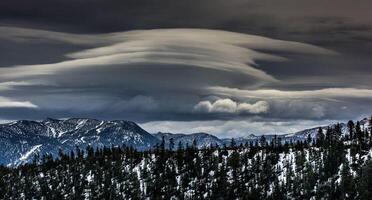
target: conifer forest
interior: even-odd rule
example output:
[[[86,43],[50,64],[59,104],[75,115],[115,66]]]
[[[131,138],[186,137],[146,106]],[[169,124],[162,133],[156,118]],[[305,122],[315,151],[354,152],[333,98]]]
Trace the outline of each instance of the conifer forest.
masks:
[[[125,146],[94,149],[89,146],[85,149],[78,149],[67,153],[61,151],[57,159],[47,155],[36,156],[33,162],[13,168],[2,166],[0,170],[0,199],[182,199],[270,199],[274,200],[285,199],[371,199],[372,193],[372,136],[370,128],[362,130],[351,121],[348,124],[349,134],[341,135],[341,127],[337,125],[324,132],[320,128],[315,138],[308,137],[306,141],[284,142],[277,138],[267,141],[264,136],[258,141],[237,145],[233,138],[228,146],[212,146],[197,150],[195,141],[191,144],[175,144],[169,141],[167,146],[164,140],[153,149],[146,151],[138,151],[133,148]]]

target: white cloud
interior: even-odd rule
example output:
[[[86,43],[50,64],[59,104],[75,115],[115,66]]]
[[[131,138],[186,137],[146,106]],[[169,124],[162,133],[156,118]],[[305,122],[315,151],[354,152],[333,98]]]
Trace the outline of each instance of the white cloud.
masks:
[[[0,124],[6,124],[14,121],[11,120],[9,120],[1,119],[0,117]]]
[[[33,83],[22,81],[9,81],[5,82],[0,82],[0,91],[3,90],[9,90],[17,86],[26,86],[33,85]]]
[[[232,96],[242,98],[275,99],[317,99],[332,100],[336,100],[336,98],[372,98],[372,90],[368,89],[346,88],[328,88],[316,90],[287,91],[278,90],[270,89],[248,90],[244,90],[236,88],[218,87],[210,87],[206,90],[216,95],[227,96]]]
[[[193,111],[201,113],[235,113],[236,111],[237,104],[236,103],[230,99],[221,99],[212,103],[208,101],[202,101],[195,105],[193,109]]]
[[[0,108],[38,108],[38,106],[28,101],[16,101],[8,98],[2,97],[0,97]]]
[[[267,102],[263,101],[259,101],[253,104],[246,103],[246,102],[242,103],[238,103],[230,99],[219,99],[212,103],[209,101],[202,101],[195,105],[193,109],[195,112],[204,113],[230,113],[228,114],[236,113],[234,114],[242,113],[259,114],[268,112],[269,108],[269,104]]]
[[[194,106],[193,110],[196,112],[207,113],[211,112],[213,106],[211,102],[207,101],[202,101],[200,102]]]
[[[245,113],[250,113],[255,114],[264,113],[268,112],[269,108],[270,107],[268,102],[264,101],[259,101],[253,104],[245,103],[243,103],[239,104],[237,108],[238,112]]]

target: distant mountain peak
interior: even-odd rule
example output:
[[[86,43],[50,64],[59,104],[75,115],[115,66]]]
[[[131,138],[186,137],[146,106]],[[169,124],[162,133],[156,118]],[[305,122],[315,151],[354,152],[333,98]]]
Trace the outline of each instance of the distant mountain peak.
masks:
[[[15,165],[31,161],[36,154],[51,154],[54,156],[58,156],[58,150],[61,149],[68,152],[75,149],[78,146],[83,149],[89,145],[94,147],[113,146],[121,146],[123,145],[132,146],[138,149],[148,149],[160,142],[157,138],[147,132],[135,123],[130,121],[118,120],[112,121],[82,118],[72,118],[60,120],[58,119],[48,118],[42,121],[22,120],[7,124],[0,125],[0,164],[6,164]]]
[[[183,145],[192,145],[193,142],[196,141],[197,147],[200,148],[208,147],[212,145],[216,145],[220,146],[224,143],[222,140],[215,136],[207,133],[201,132],[197,133],[185,134],[179,133],[175,134],[158,132],[159,133],[154,134],[154,136],[161,140],[164,138],[166,145],[169,145],[169,142],[171,138],[172,138],[175,145],[177,145],[180,143]]]

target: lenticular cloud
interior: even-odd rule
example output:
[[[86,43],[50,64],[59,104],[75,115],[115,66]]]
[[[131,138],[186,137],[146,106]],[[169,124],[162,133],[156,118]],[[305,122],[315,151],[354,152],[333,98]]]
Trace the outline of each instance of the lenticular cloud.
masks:
[[[316,54],[334,54],[334,52],[316,46],[295,42],[291,42],[272,39],[258,36],[215,30],[193,29],[163,29],[132,31],[109,34],[83,35],[31,30],[24,31],[16,29],[12,29],[6,37],[15,39],[20,38],[24,39],[42,36],[50,40],[61,40],[61,34],[66,38],[63,42],[69,43],[86,44],[90,44],[97,47],[71,53],[65,56],[69,59],[62,62],[50,64],[20,66],[7,71],[7,77],[12,77],[43,74],[51,74],[61,70],[68,70],[81,67],[107,65],[120,65],[123,67],[130,64],[137,63],[143,63],[149,66],[163,64],[174,66],[188,66],[196,68],[205,68],[209,69],[242,74],[258,80],[267,81],[277,81],[274,77],[261,70],[255,68],[256,64],[256,60],[271,61],[285,61],[286,58],[266,53],[259,52],[262,50],[266,50],[282,52],[288,52]],[[22,68],[33,68],[26,73]]]

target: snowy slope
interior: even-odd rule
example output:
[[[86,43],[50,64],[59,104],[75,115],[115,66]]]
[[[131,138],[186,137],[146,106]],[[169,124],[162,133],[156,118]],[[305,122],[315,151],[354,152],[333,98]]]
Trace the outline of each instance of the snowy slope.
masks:
[[[84,119],[74,118],[65,120],[49,119],[40,122],[36,121],[28,121],[24,120],[7,124],[0,124],[0,164],[11,165],[16,165],[31,161],[37,153],[42,155],[47,153],[57,157],[59,148],[66,152],[73,150],[78,146],[83,150],[89,145],[94,147],[113,146],[121,146],[124,144],[128,146],[132,146],[140,150],[149,149],[160,141],[133,122],[127,121],[105,121],[93,119]]]
[[[307,139],[309,134],[313,140],[314,139],[315,139],[317,135],[319,128],[320,127],[316,127],[308,129],[307,129],[293,133],[276,135],[277,138],[280,138],[282,142],[288,142],[292,141],[294,142],[299,141],[303,141]],[[259,141],[261,137],[262,136],[257,136],[253,134],[250,134],[249,136],[243,137],[234,138],[235,141],[237,145],[253,142]],[[348,133],[348,128],[346,123],[340,123],[340,124],[342,135],[347,135]],[[367,128],[368,119],[364,119],[360,121],[361,129]],[[333,128],[337,125],[336,124],[331,124],[327,126],[322,126],[323,133],[325,134],[329,126]],[[275,136],[275,135],[264,135],[266,141],[270,142]],[[222,141],[228,146],[231,142],[231,138],[223,138]]]
[[[316,138],[316,136],[318,132],[319,127],[314,127],[316,128],[305,129],[305,130],[290,134],[287,134],[286,137],[290,137],[300,139],[306,139],[310,133],[310,135],[312,138]],[[346,123],[340,123],[340,124],[342,135],[347,135],[348,133],[348,128]],[[364,119],[360,121],[360,127],[362,130],[367,127],[368,120],[366,119]],[[329,126],[330,127],[335,127],[336,125],[337,124],[333,124],[326,126],[322,126],[323,133],[325,134]]]

